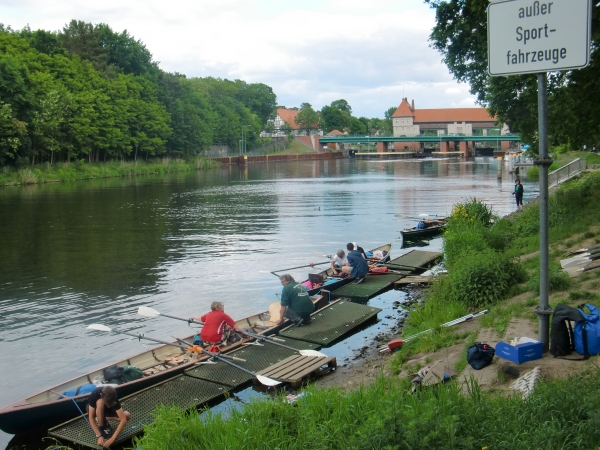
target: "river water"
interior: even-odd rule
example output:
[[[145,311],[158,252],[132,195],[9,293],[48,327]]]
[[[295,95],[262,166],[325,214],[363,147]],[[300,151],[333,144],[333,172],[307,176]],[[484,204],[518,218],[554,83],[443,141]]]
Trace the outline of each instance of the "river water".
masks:
[[[227,313],[237,319],[266,309],[282,289],[278,279],[269,272],[326,260],[322,255],[330,255],[351,240],[368,249],[392,242],[392,258],[403,254],[398,230],[416,224],[410,217],[424,214],[446,216],[454,204],[474,196],[489,203],[500,216],[514,211],[514,176],[505,172],[498,178],[498,161],[491,157],[466,160],[377,161],[355,160],[304,161],[256,164],[247,167],[227,166],[215,170],[157,178],[147,177],[0,188],[0,346],[3,356],[0,360],[0,405],[4,405],[81,374],[144,350],[135,340],[114,334],[89,333],[84,329],[93,322],[121,328],[139,327],[139,331],[161,339],[192,334],[185,323],[164,318],[148,319],[135,315],[139,306],[151,306],[162,313],[188,317],[208,312],[211,301],[224,300]],[[538,184],[524,181],[525,202],[538,195]],[[308,269],[290,271],[298,279],[307,277]],[[0,446],[5,448],[11,437],[0,432]],[[438,250],[442,241],[438,239],[429,247]]]

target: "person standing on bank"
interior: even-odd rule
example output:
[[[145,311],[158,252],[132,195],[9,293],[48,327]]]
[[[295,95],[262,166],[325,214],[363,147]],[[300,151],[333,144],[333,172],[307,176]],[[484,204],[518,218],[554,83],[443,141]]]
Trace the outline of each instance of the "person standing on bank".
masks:
[[[111,386],[98,386],[90,395],[88,401],[88,413],[90,425],[96,436],[98,445],[104,447],[110,447],[124,428],[127,422],[130,418],[130,413],[123,410],[117,396],[115,388]],[[108,420],[120,421],[114,434]]]
[[[523,207],[523,197],[524,189],[520,181],[520,179],[516,179],[515,182],[515,189],[513,193],[515,197],[518,210],[521,211]]]
[[[280,280],[283,287],[281,298],[280,320],[278,324],[283,323],[285,319],[291,320],[295,326],[306,325],[310,324],[310,315],[314,310],[314,305],[305,286],[295,281],[292,276],[288,274],[280,275]]]
[[[350,275],[356,278],[353,283],[356,284],[361,283],[364,279],[369,270],[367,262],[359,251],[355,249],[354,243],[348,243],[347,246],[348,253],[347,256],[348,262],[351,268],[350,271]]]

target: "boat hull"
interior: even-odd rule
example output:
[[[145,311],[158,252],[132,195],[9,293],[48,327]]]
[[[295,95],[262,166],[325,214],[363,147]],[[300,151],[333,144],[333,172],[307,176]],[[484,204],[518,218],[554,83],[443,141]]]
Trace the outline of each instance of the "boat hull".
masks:
[[[422,239],[431,238],[437,236],[443,232],[447,224],[442,224],[444,225],[434,226],[423,229],[418,229],[414,228],[400,231],[403,241],[413,241]]]

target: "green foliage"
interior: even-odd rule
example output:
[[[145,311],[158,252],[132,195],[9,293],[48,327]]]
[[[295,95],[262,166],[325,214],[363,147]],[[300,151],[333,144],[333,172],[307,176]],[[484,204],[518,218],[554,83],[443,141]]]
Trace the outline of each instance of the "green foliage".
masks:
[[[450,300],[459,302],[470,308],[475,308],[493,304],[507,297],[513,285],[525,281],[526,275],[520,265],[504,254],[490,249],[486,249],[472,254],[463,254],[460,263],[455,264],[448,276],[446,294]]]
[[[567,273],[563,271],[559,264],[551,263],[549,266],[549,274],[548,287],[550,292],[563,291],[568,289],[572,286],[573,282]],[[536,271],[527,282],[527,286],[528,290],[538,295],[540,294],[540,271],[538,266]]]
[[[595,370],[563,380],[540,381],[531,395],[525,401],[519,395],[505,396],[481,391],[476,382],[468,383],[465,396],[461,383],[440,384],[410,394],[408,383],[388,381],[380,378],[370,386],[350,391],[308,389],[296,404],[288,404],[283,397],[253,401],[244,407],[232,409],[228,414],[198,413],[182,413],[176,408],[162,407],[158,409],[154,422],[145,428],[144,436],[134,442],[135,446],[149,450],[213,448],[268,449],[295,449],[306,448],[323,449],[470,448],[508,448],[517,450],[539,448],[542,441],[548,449],[581,448],[595,448],[600,438],[597,409],[600,399],[597,378],[600,372]]]
[[[319,126],[320,116],[312,107],[309,103],[303,103],[301,106],[299,111],[295,118],[295,122],[300,128],[308,133]]]
[[[18,166],[43,162],[68,162],[74,159],[84,159],[89,162],[148,159],[157,156],[185,158],[199,155],[213,143],[221,143],[236,148],[243,129],[249,149],[259,142],[261,129],[275,111],[276,98],[270,87],[261,83],[249,84],[241,80],[189,79],[179,74],[169,74],[161,71],[147,48],[125,31],[118,33],[105,24],[94,24],[72,20],[61,32],[32,31],[27,27],[17,33],[9,28],[0,27],[0,165]]]

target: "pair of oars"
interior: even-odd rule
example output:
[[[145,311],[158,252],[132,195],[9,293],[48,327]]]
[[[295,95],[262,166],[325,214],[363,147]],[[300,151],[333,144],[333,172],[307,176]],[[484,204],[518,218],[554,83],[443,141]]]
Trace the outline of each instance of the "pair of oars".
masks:
[[[327,355],[315,350],[301,350],[281,343],[286,341],[280,338],[265,336],[250,332],[244,330],[242,333],[259,341],[262,341],[298,352],[303,356],[317,356],[324,357]],[[189,319],[163,314],[153,308],[143,306],[138,308],[138,314],[143,316],[152,318],[162,316],[177,320],[189,322],[194,321],[195,323],[202,324],[202,322],[195,321],[194,319]]]
[[[142,334],[137,334],[119,330],[112,329],[104,325],[98,324],[92,324],[86,328],[92,330],[106,332],[113,332],[138,338],[139,340],[144,339],[180,348],[184,350],[200,354],[204,353],[255,377],[261,384],[268,386],[275,386],[281,384],[281,382],[258,374],[252,371],[232,362],[233,361],[238,361],[245,362],[246,360],[232,356],[208,351],[199,346],[185,346],[149,337]],[[177,339],[179,341],[183,340]]]
[[[560,261],[562,269],[577,268],[582,267],[595,260],[600,259],[600,248],[566,259]]]

